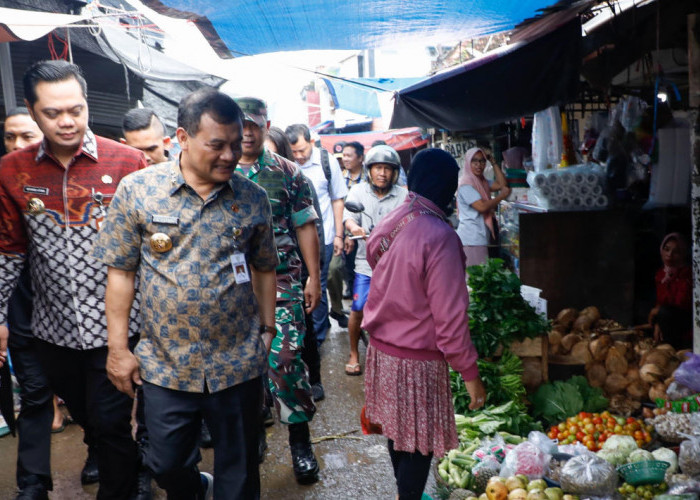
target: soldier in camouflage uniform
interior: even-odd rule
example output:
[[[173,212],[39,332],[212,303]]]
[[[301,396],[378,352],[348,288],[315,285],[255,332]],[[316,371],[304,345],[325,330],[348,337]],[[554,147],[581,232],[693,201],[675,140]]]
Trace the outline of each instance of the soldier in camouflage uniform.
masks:
[[[299,483],[311,483],[317,481],[319,467],[312,450],[308,424],[315,412],[307,368],[301,357],[305,332],[304,307],[309,314],[320,301],[319,241],[314,221],[319,217],[314,209],[309,186],[297,165],[264,149],[264,142],[269,125],[265,102],[255,98],[238,98],[237,102],[245,114],[242,145],[243,154],[236,171],[266,189],[272,207],[274,232],[280,264],[277,268],[276,336],[273,341],[269,357],[269,384],[281,422],[289,425],[289,439],[295,476]],[[305,288],[301,284],[302,256],[310,272]]]

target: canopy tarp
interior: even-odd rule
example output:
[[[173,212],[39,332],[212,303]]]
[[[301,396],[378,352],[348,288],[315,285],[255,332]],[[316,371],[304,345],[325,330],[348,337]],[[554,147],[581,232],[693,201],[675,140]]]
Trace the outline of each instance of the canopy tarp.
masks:
[[[344,79],[325,77],[322,79],[326,85],[334,102],[335,107],[365,116],[372,117],[382,117],[378,97],[378,93],[398,90],[418,82],[421,78],[352,78]]]
[[[511,29],[524,20],[536,15],[537,11],[555,3],[555,0],[419,0],[409,2],[402,0],[267,0],[263,2],[247,0],[233,0],[223,3],[219,0],[142,0],[145,5],[168,16],[186,18],[194,21],[223,57],[226,48],[237,55],[249,55],[270,52],[315,49],[364,49],[409,43],[426,45],[459,41]]]
[[[454,131],[464,131],[482,128],[536,112],[555,104],[562,104],[575,97],[579,80],[581,25],[577,17],[537,38],[508,45],[449,70],[435,75],[396,93],[391,128],[414,126],[429,127]]]
[[[339,143],[346,143],[354,141],[358,142],[364,146],[366,150],[370,148],[373,143],[378,140],[384,141],[388,145],[399,151],[413,148],[417,148],[427,144],[429,137],[419,128],[414,127],[394,130],[364,132],[360,133],[320,135],[321,144],[324,149],[335,152],[334,146]]]

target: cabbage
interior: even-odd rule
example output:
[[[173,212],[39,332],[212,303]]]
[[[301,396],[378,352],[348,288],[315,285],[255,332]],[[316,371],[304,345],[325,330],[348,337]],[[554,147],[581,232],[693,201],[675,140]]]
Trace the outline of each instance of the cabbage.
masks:
[[[625,435],[613,435],[604,442],[602,449],[616,451],[624,455],[625,460],[633,451],[639,449],[633,437]]]
[[[654,459],[667,462],[671,465],[667,470],[667,472],[673,474],[678,470],[678,458],[676,454],[673,450],[666,448],[660,448],[652,452]]]
[[[655,459],[652,453],[646,450],[642,449],[637,449],[628,456],[627,461],[629,463],[655,460]]]
[[[596,453],[597,456],[605,460],[611,464],[616,466],[621,465],[626,463],[627,455],[617,450],[610,450],[602,449]]]

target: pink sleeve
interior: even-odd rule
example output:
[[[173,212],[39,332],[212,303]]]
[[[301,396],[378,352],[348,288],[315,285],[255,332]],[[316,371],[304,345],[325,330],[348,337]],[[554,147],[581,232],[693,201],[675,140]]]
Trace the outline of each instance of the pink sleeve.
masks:
[[[469,302],[466,281],[463,253],[459,239],[455,233],[446,237],[434,238],[431,245],[424,247],[425,269],[425,291],[428,303],[435,325],[437,346],[453,369],[461,374],[465,380],[471,380],[479,376],[476,362],[478,355],[470,337],[467,310]]]

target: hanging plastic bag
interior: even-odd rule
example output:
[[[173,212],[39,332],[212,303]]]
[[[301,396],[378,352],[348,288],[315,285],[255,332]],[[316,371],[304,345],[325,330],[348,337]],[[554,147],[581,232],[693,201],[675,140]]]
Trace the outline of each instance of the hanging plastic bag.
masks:
[[[686,360],[678,367],[674,373],[674,380],[686,387],[690,388],[696,392],[700,392],[700,355],[688,352]]]

